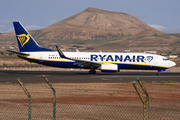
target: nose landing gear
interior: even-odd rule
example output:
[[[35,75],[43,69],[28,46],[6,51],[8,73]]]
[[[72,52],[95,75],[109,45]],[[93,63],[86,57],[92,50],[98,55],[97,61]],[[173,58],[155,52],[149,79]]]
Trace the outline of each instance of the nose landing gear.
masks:
[[[159,71],[155,74],[159,75],[161,75],[159,74],[163,71],[167,71],[164,69],[160,69],[162,70],[157,70]]]

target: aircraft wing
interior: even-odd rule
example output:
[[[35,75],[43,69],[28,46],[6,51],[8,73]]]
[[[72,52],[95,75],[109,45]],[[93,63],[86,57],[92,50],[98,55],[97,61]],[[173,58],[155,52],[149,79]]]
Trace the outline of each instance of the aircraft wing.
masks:
[[[101,63],[98,63],[96,62],[83,60],[73,59],[66,57],[63,53],[59,48],[57,45],[56,48],[61,58],[66,58],[64,59],[72,60],[76,62],[75,64],[80,65],[78,66],[88,67],[92,67],[97,68],[101,66]]]
[[[6,50],[9,52],[14,53],[19,55],[28,56],[31,54],[28,54],[20,52],[10,50]]]
[[[88,67],[92,67],[97,68],[101,66],[101,63],[94,62],[90,61],[80,60],[70,59],[76,62],[75,64],[77,64],[81,66]]]

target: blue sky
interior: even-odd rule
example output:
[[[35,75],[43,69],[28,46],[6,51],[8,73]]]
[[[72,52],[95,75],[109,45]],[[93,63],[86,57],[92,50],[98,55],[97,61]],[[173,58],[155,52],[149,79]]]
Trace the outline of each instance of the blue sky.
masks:
[[[122,12],[129,14],[134,16],[145,23],[154,27],[166,33],[180,33],[180,0],[0,0],[0,33],[13,32],[13,28],[12,21],[19,21],[29,30],[34,30],[44,28],[52,24],[62,20],[84,10],[90,7],[94,7],[100,9],[109,11]]]

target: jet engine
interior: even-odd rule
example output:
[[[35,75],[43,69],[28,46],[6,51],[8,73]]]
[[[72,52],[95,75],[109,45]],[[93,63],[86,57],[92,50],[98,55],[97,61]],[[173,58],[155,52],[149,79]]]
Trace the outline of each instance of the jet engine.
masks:
[[[102,73],[103,72],[118,72],[118,65],[114,64],[102,64],[100,69]]]

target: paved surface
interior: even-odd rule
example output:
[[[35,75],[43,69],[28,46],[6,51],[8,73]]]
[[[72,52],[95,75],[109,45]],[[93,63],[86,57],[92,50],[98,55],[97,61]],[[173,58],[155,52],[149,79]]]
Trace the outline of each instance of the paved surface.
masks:
[[[146,83],[150,83],[153,81],[159,81],[157,82],[172,80],[179,82],[180,82],[180,73],[170,72],[165,72],[160,74],[162,75],[156,75],[156,73],[154,72],[127,72],[111,73],[107,73],[97,72],[97,74],[88,74],[88,72],[84,71],[73,72],[65,71],[14,71],[0,70],[0,83],[10,82],[13,83],[17,83],[16,78],[19,77],[23,83],[38,83],[45,82],[42,76],[42,75],[46,75],[46,76],[50,82],[55,83],[62,83],[60,82],[67,83],[78,83],[97,82],[130,82],[136,80],[137,77],[139,77],[141,81],[145,81]]]

